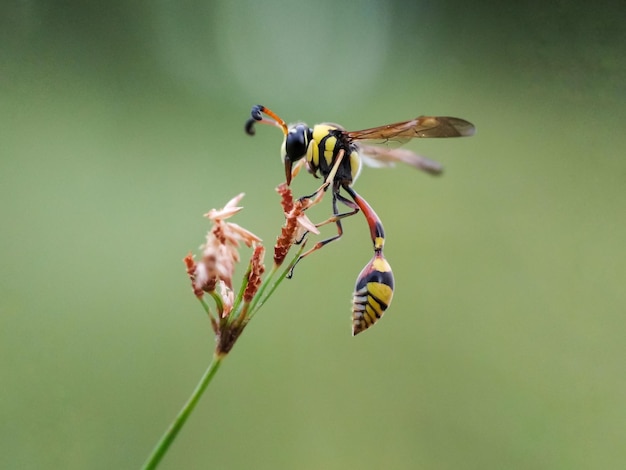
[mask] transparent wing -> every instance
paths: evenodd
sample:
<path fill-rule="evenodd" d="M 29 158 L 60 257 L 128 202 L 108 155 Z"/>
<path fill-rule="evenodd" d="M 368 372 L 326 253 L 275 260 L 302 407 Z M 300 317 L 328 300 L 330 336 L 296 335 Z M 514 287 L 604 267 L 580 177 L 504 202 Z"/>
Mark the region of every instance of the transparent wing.
<path fill-rule="evenodd" d="M 417 154 L 409 150 L 401 148 L 390 148 L 365 145 L 360 145 L 359 155 L 362 161 L 367 165 L 375 168 L 388 167 L 392 167 L 398 162 L 407 164 L 432 175 L 440 175 L 443 171 L 443 167 L 440 163 Z"/>
<path fill-rule="evenodd" d="M 450 137 L 472 136 L 475 132 L 475 126 L 467 121 L 459 118 L 451 117 L 421 116 L 411 120 L 357 131 L 346 131 L 345 133 L 351 140 L 399 140 L 415 138 Z"/>

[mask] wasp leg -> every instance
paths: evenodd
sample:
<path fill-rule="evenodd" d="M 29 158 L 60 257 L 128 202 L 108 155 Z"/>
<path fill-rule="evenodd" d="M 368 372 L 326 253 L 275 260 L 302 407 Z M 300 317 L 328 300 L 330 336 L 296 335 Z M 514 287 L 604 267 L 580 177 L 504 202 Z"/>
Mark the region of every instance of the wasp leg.
<path fill-rule="evenodd" d="M 335 176 L 339 166 L 346 152 L 342 149 L 338 153 L 332 169 L 325 181 L 315 192 L 308 196 L 304 196 L 299 199 L 302 202 L 307 200 L 305 210 L 321 202 L 325 193 L 333 182 Z M 352 202 L 338 194 L 338 187 L 333 186 L 333 198 L 338 197 L 345 204 L 354 209 L 355 207 Z M 318 227 L 335 221 L 334 218 L 338 216 L 336 208 L 334 210 L 334 217 L 333 217 L 322 223 L 317 225 Z M 306 232 L 299 238 L 301 239 L 295 241 L 295 244 L 299 244 L 303 242 L 308 232 Z M 293 268 L 292 267 L 288 276 L 290 278 L 293 272 Z M 297 260 L 299 261 L 304 255 Z M 335 200 L 332 204 L 336 204 Z"/>
<path fill-rule="evenodd" d="M 322 222 L 315 224 L 316 228 L 318 228 L 328 224 L 335 223 L 338 225 L 338 231 L 343 233 L 341 224 L 340 220 L 346 217 L 351 216 L 359 212 L 359 207 L 352 201 L 344 197 L 338 192 L 334 194 L 333 203 L 334 212 L 338 212 L 336 208 L 336 203 L 335 198 L 353 210 L 343 213 L 336 213 L 331 217 Z M 307 231 L 294 243 L 298 245 L 301 244 L 304 239 L 309 232 Z M 323 241 L 327 243 L 333 240 L 325 240 Z M 336 237 L 333 239 L 339 238 L 340 235 Z"/>
<path fill-rule="evenodd" d="M 336 156 L 335 161 L 331 170 L 326 178 L 324 182 L 315 192 L 308 196 L 304 196 L 300 198 L 300 201 L 308 200 L 307 206 L 305 210 L 317 204 L 322 200 L 325 193 L 332 184 L 333 186 L 333 191 L 336 195 L 338 189 L 334 183 L 334 178 L 342 161 L 345 154 L 345 150 L 341 149 Z"/>
<path fill-rule="evenodd" d="M 334 193 L 333 203 L 334 215 L 322 222 L 316 224 L 316 228 L 332 223 L 338 223 L 340 226 L 340 219 L 356 214 L 360 210 L 357 204 L 341 195 L 339 192 Z M 336 208 L 336 203 L 335 198 L 353 210 L 345 213 L 338 214 Z"/>
<path fill-rule="evenodd" d="M 303 258 L 320 249 L 329 243 L 338 239 L 343 235 L 343 230 L 341 222 L 341 219 L 351 216 L 360 211 L 358 205 L 339 194 L 338 189 L 333 191 L 333 199 L 332 203 L 333 211 L 333 216 L 319 224 L 316 224 L 316 228 L 331 223 L 335 223 L 337 227 L 337 234 L 324 240 L 318 242 L 311 248 L 300 256 L 299 257 L 292 266 L 287 275 L 287 278 L 291 278 L 295 267 Z M 351 211 L 340 214 L 337 206 L 337 201 L 339 201 L 351 208 Z M 304 239 L 304 235 L 299 241 L 300 242 Z"/>
<path fill-rule="evenodd" d="M 305 202 L 303 210 L 306 210 L 313 206 L 318 204 L 322 200 L 324 195 L 330 184 L 329 182 L 324 182 L 315 192 L 310 195 L 301 197 L 299 200 L 301 202 Z M 309 232 L 305 231 L 298 239 L 293 242 L 297 245 L 300 245 L 305 239 Z"/>
<path fill-rule="evenodd" d="M 320 202 L 328 188 L 333 184 L 333 216 L 321 225 L 328 223 L 335 222 L 338 230 L 338 234 L 325 240 L 319 242 L 306 252 L 299 256 L 290 269 L 286 277 L 291 279 L 295 267 L 302 259 L 313 252 L 318 250 L 327 244 L 341 237 L 343 232 L 340 219 L 355 214 L 358 210 L 351 201 L 338 194 L 340 187 L 333 182 L 338 169 L 345 154 L 345 150 L 341 149 L 336 156 L 334 164 L 325 181 L 314 193 L 309 196 L 302 197 L 300 201 L 308 200 L 310 201 L 305 210 Z M 353 209 L 351 212 L 340 214 L 337 208 L 337 200 L 339 200 Z M 298 241 L 301 242 L 304 240 L 305 235 Z"/>

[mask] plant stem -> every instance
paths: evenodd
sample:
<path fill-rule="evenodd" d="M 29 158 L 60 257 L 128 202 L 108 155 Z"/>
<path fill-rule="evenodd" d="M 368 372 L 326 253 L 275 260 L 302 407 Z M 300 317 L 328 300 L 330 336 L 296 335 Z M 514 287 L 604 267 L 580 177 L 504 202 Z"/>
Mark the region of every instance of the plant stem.
<path fill-rule="evenodd" d="M 274 276 L 279 270 L 280 266 L 274 265 L 268 275 L 267 275 L 255 297 L 251 303 L 249 310 L 249 318 L 251 319 L 260 308 L 269 298 L 278 286 L 285 278 L 289 270 L 295 263 L 305 248 L 305 244 L 303 242 L 294 256 L 277 280 L 272 283 L 271 282 Z M 265 295 L 265 289 L 271 284 L 270 292 Z"/>
<path fill-rule="evenodd" d="M 212 360 L 192 394 L 179 413 L 153 450 L 149 457 L 142 468 L 144 470 L 148 470 L 155 469 L 167 451 L 195 407 L 206 388 L 219 368 L 225 355 L 214 355 Z"/>

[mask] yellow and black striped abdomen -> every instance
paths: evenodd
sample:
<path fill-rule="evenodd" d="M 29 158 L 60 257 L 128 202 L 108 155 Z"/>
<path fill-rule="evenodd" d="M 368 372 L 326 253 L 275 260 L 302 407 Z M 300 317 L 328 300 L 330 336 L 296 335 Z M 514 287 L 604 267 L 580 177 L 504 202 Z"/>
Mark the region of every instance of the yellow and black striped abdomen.
<path fill-rule="evenodd" d="M 372 259 L 361 272 L 357 280 L 353 297 L 353 335 L 356 335 L 373 325 L 384 313 L 390 304 L 393 296 L 394 282 L 393 274 L 390 266 L 384 257 L 381 252 L 377 252 Z"/>

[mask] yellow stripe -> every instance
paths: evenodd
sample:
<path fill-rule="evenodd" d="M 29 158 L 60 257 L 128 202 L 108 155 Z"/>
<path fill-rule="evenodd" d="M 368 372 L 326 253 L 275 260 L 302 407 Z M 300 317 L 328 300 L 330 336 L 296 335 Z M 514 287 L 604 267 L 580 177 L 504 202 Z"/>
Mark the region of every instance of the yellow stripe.
<path fill-rule="evenodd" d="M 388 306 L 390 304 L 393 294 L 393 289 L 388 285 L 376 282 L 372 282 L 367 284 L 368 288 L 368 293 Z M 381 314 L 384 310 L 381 307 Z"/>
<path fill-rule="evenodd" d="M 324 147 L 324 157 L 327 162 L 329 166 L 331 166 L 333 161 L 334 153 L 337 140 L 335 137 L 330 137 L 326 139 Z"/>
<path fill-rule="evenodd" d="M 312 132 L 312 136 L 313 140 L 319 143 L 330 131 L 336 129 L 335 127 L 325 124 L 319 124 L 315 125 Z"/>
<path fill-rule="evenodd" d="M 319 162 L 320 154 L 319 144 L 329 133 L 331 131 L 336 129 L 336 127 L 325 124 L 318 124 L 313 127 L 312 134 L 312 141 L 313 150 L 310 161 L 315 168 L 319 168 Z M 335 145 L 337 139 L 333 137 L 329 137 L 325 142 L 324 148 L 322 149 L 324 158 L 330 167 L 332 163 Z"/>
<path fill-rule="evenodd" d="M 369 297 L 369 301 L 368 303 L 371 307 L 375 314 L 379 317 L 381 316 L 385 309 L 382 304 L 381 304 L 375 299 L 373 297 Z"/>
<path fill-rule="evenodd" d="M 380 272 L 390 272 L 391 268 L 389 264 L 384 257 L 378 257 L 373 260 L 373 265 L 374 269 Z M 380 237 L 377 237 L 374 244 L 379 245 L 377 243 L 384 244 L 384 238 Z"/>
<path fill-rule="evenodd" d="M 366 324 L 370 325 L 374 324 L 377 320 L 376 314 L 370 306 L 368 305 L 366 308 L 364 318 L 366 320 Z"/>
<path fill-rule="evenodd" d="M 310 166 L 314 168 L 318 168 L 319 166 L 319 151 L 318 147 L 314 141 L 309 147 L 311 152 L 307 154 L 307 161 L 309 162 Z"/>
<path fill-rule="evenodd" d="M 349 156 L 350 162 L 351 174 L 353 181 L 355 181 L 359 174 L 361 169 L 361 161 L 359 157 L 358 152 L 354 151 L 352 151 Z"/>
<path fill-rule="evenodd" d="M 382 237 L 376 237 L 374 241 L 374 246 L 375 250 L 381 250 L 384 246 L 384 238 Z"/>

